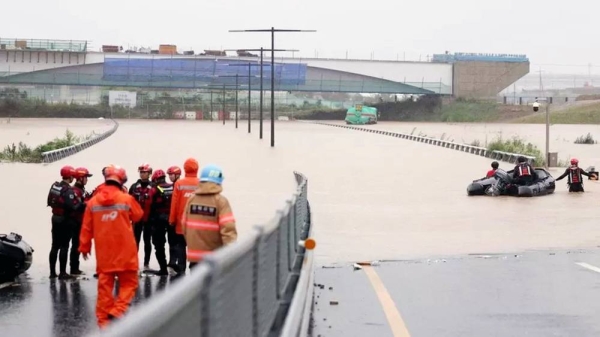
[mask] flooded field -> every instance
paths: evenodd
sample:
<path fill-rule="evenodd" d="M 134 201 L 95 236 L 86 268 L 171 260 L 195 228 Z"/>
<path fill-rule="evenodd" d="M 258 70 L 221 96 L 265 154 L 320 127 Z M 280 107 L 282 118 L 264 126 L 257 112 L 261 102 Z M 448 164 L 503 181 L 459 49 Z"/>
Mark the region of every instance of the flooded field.
<path fill-rule="evenodd" d="M 7 145 L 14 143 L 16 144 L 21 141 L 31 147 L 34 147 L 52 140 L 56 137 L 62 138 L 68 128 L 75 136 L 84 137 L 93 134 L 99 134 L 108 130 L 112 127 L 113 123 L 109 120 L 87 119 L 48 119 L 36 118 L 30 119 L 0 118 L 0 148 L 3 148 Z"/>

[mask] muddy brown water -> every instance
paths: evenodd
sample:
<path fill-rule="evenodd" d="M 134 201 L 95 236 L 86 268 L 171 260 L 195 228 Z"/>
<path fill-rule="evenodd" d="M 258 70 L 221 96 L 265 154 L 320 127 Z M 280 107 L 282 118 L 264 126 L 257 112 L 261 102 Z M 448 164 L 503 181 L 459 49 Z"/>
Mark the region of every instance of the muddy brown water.
<path fill-rule="evenodd" d="M 189 156 L 197 158 L 201 165 L 215 163 L 222 166 L 225 174 L 224 193 L 230 200 L 238 222 L 241 237 L 256 224 L 266 223 L 283 206 L 295 187 L 292 171 L 297 170 L 309 177 L 309 197 L 313 214 L 317 264 L 330 264 L 363 260 L 412 258 L 433 255 L 515 251 L 533 249 L 596 246 L 600 239 L 600 229 L 596 222 L 598 183 L 585 181 L 586 194 L 568 195 L 564 181 L 558 183 L 556 194 L 537 198 L 487 197 L 467 197 L 465 188 L 469 182 L 484 175 L 491 160 L 470 154 L 391 137 L 319 125 L 293 122 L 277 122 L 276 148 L 270 148 L 267 122 L 263 141 L 258 139 L 258 124 L 254 122 L 252 134 L 248 134 L 244 123 L 236 130 L 230 121 L 224 127 L 220 122 L 123 120 L 118 131 L 106 140 L 82 152 L 52 164 L 0 164 L 0 172 L 5 178 L 2 216 L 0 232 L 18 231 L 36 250 L 31 274 L 35 277 L 47 276 L 47 256 L 50 246 L 50 210 L 46 205 L 47 191 L 62 165 L 87 166 L 95 175 L 90 179 L 89 190 L 101 182 L 100 169 L 111 162 L 127 168 L 131 183 L 137 179 L 136 167 L 147 161 L 156 169 L 182 163 Z M 411 125 L 382 124 L 375 126 L 398 131 L 413 130 Z M 442 124 L 419 124 L 425 132 L 443 132 Z M 94 260 L 82 263 L 84 271 L 94 272 Z M 589 127 L 584 126 L 571 134 L 586 133 Z M 462 137 L 474 137 L 463 126 Z M 106 121 L 94 121 L 104 128 Z M 153 256 L 150 264 L 157 267 Z M 31 123 L 48 123 L 44 120 Z"/>

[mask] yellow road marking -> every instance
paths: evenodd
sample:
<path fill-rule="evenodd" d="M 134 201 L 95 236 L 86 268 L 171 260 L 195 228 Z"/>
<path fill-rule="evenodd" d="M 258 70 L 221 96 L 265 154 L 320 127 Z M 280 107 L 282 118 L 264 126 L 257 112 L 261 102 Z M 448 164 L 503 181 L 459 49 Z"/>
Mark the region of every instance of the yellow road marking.
<path fill-rule="evenodd" d="M 381 304 L 394 337 L 410 337 L 410 334 L 394 302 L 385 286 L 374 269 L 370 266 L 363 266 L 363 269 L 370 281 L 374 289 Z"/>

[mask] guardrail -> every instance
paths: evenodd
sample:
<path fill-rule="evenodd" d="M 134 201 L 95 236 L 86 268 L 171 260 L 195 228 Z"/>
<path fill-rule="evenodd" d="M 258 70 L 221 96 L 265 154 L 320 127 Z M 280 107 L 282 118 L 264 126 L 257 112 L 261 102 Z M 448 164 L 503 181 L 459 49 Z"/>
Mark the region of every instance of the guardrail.
<path fill-rule="evenodd" d="M 494 150 L 495 151 L 490 151 L 486 148 L 446 141 L 429 137 L 424 137 L 401 133 L 359 127 L 346 125 L 334 124 L 320 122 L 308 121 L 306 122 L 309 123 L 324 125 L 356 130 L 372 133 L 380 134 L 415 141 L 439 146 L 463 152 L 466 152 L 492 159 L 511 163 L 515 163 L 518 157 L 521 156 L 525 157 L 531 165 L 535 165 L 535 157 L 527 155 L 506 152 Z"/>
<path fill-rule="evenodd" d="M 267 224 L 255 227 L 236 243 L 215 251 L 186 276 L 142 305 L 132 308 L 131 312 L 106 330 L 99 332 L 94 336 L 127 337 L 197 336 L 204 337 L 247 336 L 251 337 L 284 336 L 296 336 L 308 327 L 306 308 L 312 304 L 312 252 L 301 245 L 311 232 L 310 210 L 307 198 L 307 178 L 300 173 L 294 172 L 298 187 L 284 208 Z"/>
<path fill-rule="evenodd" d="M 42 153 L 42 163 L 48 164 L 62 159 L 79 152 L 107 138 L 116 132 L 119 126 L 119 124 L 116 120 L 112 120 L 114 124 L 111 129 L 93 138 L 77 144 L 71 146 Z"/>

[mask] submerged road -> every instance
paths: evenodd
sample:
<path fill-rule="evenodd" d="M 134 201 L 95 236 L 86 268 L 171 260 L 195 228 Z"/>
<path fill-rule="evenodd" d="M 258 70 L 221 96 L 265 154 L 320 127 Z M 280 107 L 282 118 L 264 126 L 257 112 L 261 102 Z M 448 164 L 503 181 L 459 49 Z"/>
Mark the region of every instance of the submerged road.
<path fill-rule="evenodd" d="M 189 156 L 197 157 L 201 166 L 212 162 L 222 165 L 225 171 L 224 193 L 231 201 L 241 237 L 256 224 L 268 222 L 294 190 L 293 169 L 308 176 L 314 234 L 317 242 L 315 283 L 325 285 L 315 292 L 314 336 L 401 336 L 405 335 L 428 336 L 437 331 L 450 331 L 445 335 L 479 336 L 484 329 L 489 329 L 484 335 L 523 335 L 538 328 L 531 336 L 544 335 L 543 324 L 517 325 L 512 320 L 545 316 L 552 312 L 558 317 L 585 317 L 584 312 L 556 304 L 569 298 L 555 293 L 567 288 L 585 291 L 584 277 L 561 278 L 550 292 L 550 275 L 586 275 L 590 281 L 600 274 L 575 264 L 576 260 L 561 263 L 559 252 L 567 249 L 596 247 L 600 239 L 594 197 L 600 190 L 599 183 L 586 181 L 586 194 L 570 195 L 559 181 L 555 195 L 536 198 L 466 197 L 466 187 L 469 182 L 484 175 L 490 164 L 489 159 L 434 146 L 380 135 L 305 123 L 277 122 L 277 146 L 270 149 L 268 133 L 262 141 L 258 139 L 256 122 L 250 136 L 244 127 L 236 130 L 230 121 L 224 126 L 214 122 L 125 120 L 113 136 L 83 152 L 49 165 L 1 164 L 0 173 L 7 178 L 4 187 L 15 194 L 3 208 L 0 233 L 16 231 L 35 248 L 34 264 L 26 276 L 29 280 L 20 287 L 0 289 L 0 327 L 9 326 L 10 336 L 30 336 L 33 330 L 43 336 L 80 336 L 82 331 L 96 330 L 94 312 L 96 291 L 94 279 L 65 283 L 67 304 L 52 304 L 52 293 L 60 294 L 61 282 L 53 289 L 48 278 L 47 255 L 50 248 L 49 208 L 45 207 L 48 188 L 62 165 L 87 166 L 95 175 L 89 180 L 91 189 L 101 182 L 100 169 L 110 162 L 127 168 L 131 184 L 137 177 L 135 170 L 140 163 L 148 162 L 156 169 L 182 163 Z M 374 260 L 400 261 L 355 271 L 352 267 L 353 262 Z M 468 254 L 506 253 L 517 254 L 520 258 L 479 258 Z M 595 251 L 591 249 L 581 261 L 600 267 Z M 557 326 L 556 336 L 570 335 L 571 324 Z M 92 261 L 83 262 L 82 269 L 91 276 L 96 264 Z M 594 324 L 578 325 L 586 331 L 578 336 L 595 334 Z M 581 301 L 582 310 L 594 309 L 591 294 L 588 302 Z M 525 310 L 524 300 L 539 311 L 533 314 Z M 68 309 L 75 302 L 90 311 Z M 68 330 L 73 317 L 78 317 L 76 327 Z M 531 250 L 550 251 L 546 253 L 525 253 Z M 522 268 L 524 261 L 530 261 L 531 268 Z M 544 311 L 548 303 L 555 303 L 550 311 Z M 152 257 L 150 266 L 157 268 L 156 259 Z M 517 311 L 505 309 L 513 302 Z M 54 309 L 64 305 L 69 313 Z M 511 334 L 501 329 L 510 324 Z M 425 262 L 444 258 L 446 262 Z M 153 290 L 158 279 L 152 277 Z M 338 301 L 338 305 L 330 305 L 329 300 Z"/>

